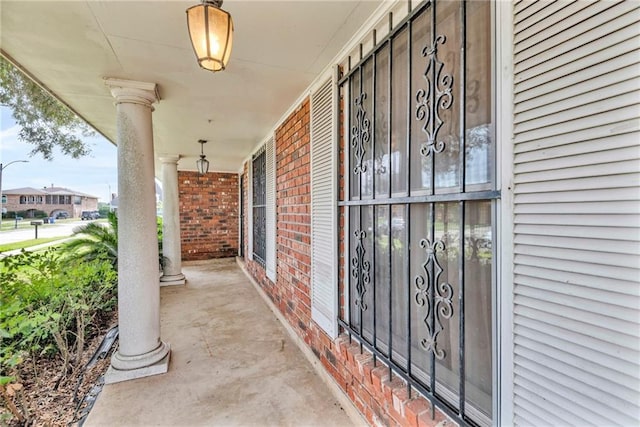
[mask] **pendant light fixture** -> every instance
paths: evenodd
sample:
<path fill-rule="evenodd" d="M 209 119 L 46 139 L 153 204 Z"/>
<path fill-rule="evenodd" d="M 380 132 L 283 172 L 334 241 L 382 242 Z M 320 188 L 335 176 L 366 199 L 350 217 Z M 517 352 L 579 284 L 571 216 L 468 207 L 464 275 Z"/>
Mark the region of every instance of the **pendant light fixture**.
<path fill-rule="evenodd" d="M 206 140 L 201 139 L 197 142 L 201 144 L 201 153 L 200 157 L 201 158 L 196 161 L 197 169 L 200 175 L 203 175 L 207 173 L 209 169 L 209 162 L 204 154 L 203 151 L 204 144 L 208 141 Z"/>
<path fill-rule="evenodd" d="M 231 53 L 233 34 L 233 22 L 230 14 L 221 9 L 223 0 L 202 0 L 202 4 L 196 5 L 191 7 L 186 10 L 188 27 L 191 42 L 199 64 L 203 68 L 214 72 L 224 70 L 226 67 Z"/>

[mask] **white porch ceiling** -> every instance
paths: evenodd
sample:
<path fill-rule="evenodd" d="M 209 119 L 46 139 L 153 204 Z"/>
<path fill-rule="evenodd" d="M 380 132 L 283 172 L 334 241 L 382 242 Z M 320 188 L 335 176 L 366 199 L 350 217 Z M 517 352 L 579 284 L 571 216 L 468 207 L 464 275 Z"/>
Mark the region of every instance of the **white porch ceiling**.
<path fill-rule="evenodd" d="M 200 148 L 197 139 L 208 139 L 204 152 L 211 163 L 211 170 L 237 172 L 243 161 L 289 108 L 381 3 L 377 0 L 306 1 L 226 0 L 223 6 L 233 17 L 235 26 L 233 51 L 227 70 L 215 74 L 198 68 L 187 33 L 185 10 L 200 0 L 171 1 L 54 1 L 0 0 L 0 48 L 110 140 L 115 142 L 116 126 L 113 99 L 103 81 L 107 77 L 158 83 L 161 100 L 153 114 L 155 154 L 179 154 L 185 157 L 179 164 L 180 170 L 194 170 Z"/>

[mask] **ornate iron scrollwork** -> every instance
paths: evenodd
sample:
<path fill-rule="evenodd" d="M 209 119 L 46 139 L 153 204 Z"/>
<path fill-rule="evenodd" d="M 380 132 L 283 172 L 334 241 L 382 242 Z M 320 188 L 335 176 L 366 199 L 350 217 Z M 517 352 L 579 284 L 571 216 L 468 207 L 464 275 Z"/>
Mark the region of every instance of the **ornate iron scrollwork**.
<path fill-rule="evenodd" d="M 354 174 L 361 174 L 367 171 L 367 166 L 364 162 L 364 156 L 366 151 L 366 147 L 370 140 L 370 121 L 366 116 L 366 111 L 364 110 L 363 103 L 367 96 L 366 92 L 361 94 L 355 98 L 354 103 L 357 108 L 356 115 L 356 121 L 351 130 L 351 142 L 356 162 L 355 161 Z"/>
<path fill-rule="evenodd" d="M 427 329 L 427 336 L 419 342 L 423 349 L 431 352 L 440 360 L 444 358 L 446 354 L 444 350 L 438 348 L 437 342 L 438 334 L 444 330 L 442 323 L 442 319 L 450 319 L 453 314 L 453 305 L 452 303 L 453 291 L 451 284 L 444 282 L 438 282 L 443 269 L 439 264 L 436 256 L 437 252 L 442 252 L 446 250 L 444 242 L 440 240 L 436 240 L 433 244 L 427 239 L 420 240 L 420 248 L 426 248 L 427 260 L 421 265 L 426 274 L 426 278 L 419 274 L 415 279 L 415 283 L 417 290 L 415 298 L 417 304 L 422 307 L 426 305 L 427 312 L 423 321 Z M 433 325 L 429 322 L 432 312 L 433 309 Z"/>
<path fill-rule="evenodd" d="M 370 262 L 365 259 L 365 248 L 362 241 L 366 238 L 366 232 L 359 230 L 354 231 L 354 236 L 358 242 L 355 250 L 356 254 L 351 260 L 351 275 L 355 282 L 356 296 L 355 305 L 361 309 L 359 310 L 366 311 L 368 306 L 364 302 L 364 296 L 367 290 L 366 286 L 370 284 Z"/>
<path fill-rule="evenodd" d="M 439 111 L 448 109 L 452 106 L 453 102 L 452 88 L 454 80 L 452 74 L 442 74 L 444 64 L 437 58 L 437 44 L 446 44 L 446 38 L 443 34 L 436 37 L 432 46 L 425 46 L 422 51 L 422 57 L 428 57 L 427 65 L 424 73 L 424 77 L 427 83 L 426 89 L 419 89 L 416 93 L 416 119 L 424 122 L 422 129 L 427 136 L 427 141 L 421 145 L 420 152 L 422 156 L 427 157 L 434 153 L 441 153 L 445 147 L 444 141 L 437 139 L 438 133 L 443 124 L 443 120 L 439 117 Z"/>
<path fill-rule="evenodd" d="M 374 168 L 374 173 L 379 175 L 383 175 L 387 173 L 387 168 L 385 164 L 384 163 L 384 159 L 383 154 L 379 154 L 379 155 L 375 157 L 374 162 L 375 167 Z"/>
<path fill-rule="evenodd" d="M 389 171 L 384 158 L 386 153 L 381 152 L 380 146 L 385 142 L 378 144 L 378 141 L 382 141 L 387 138 L 389 127 L 388 121 L 391 117 L 381 117 L 376 119 L 375 130 L 376 151 L 379 153 L 374 154 L 374 174 L 380 175 L 384 175 Z M 387 105 L 387 96 L 381 96 L 379 101 L 381 105 Z M 390 156 L 387 155 L 388 161 Z"/>

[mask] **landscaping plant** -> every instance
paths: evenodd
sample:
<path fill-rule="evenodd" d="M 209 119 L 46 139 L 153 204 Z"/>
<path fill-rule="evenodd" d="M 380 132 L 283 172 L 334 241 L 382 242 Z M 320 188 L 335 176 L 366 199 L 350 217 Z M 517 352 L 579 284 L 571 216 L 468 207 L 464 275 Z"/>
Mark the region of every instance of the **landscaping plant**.
<path fill-rule="evenodd" d="M 87 337 L 101 332 L 93 321 L 103 313 L 115 310 L 117 274 L 109 259 L 105 257 L 95 257 L 92 263 L 79 262 L 75 259 L 64 257 L 64 252 L 58 248 L 50 248 L 42 252 L 22 252 L 18 255 L 0 260 L 0 400 L 18 422 L 24 422 L 30 418 L 21 399 L 21 373 L 28 371 L 32 377 L 38 378 L 38 362 L 44 358 L 58 360 L 59 371 L 56 386 L 79 368 Z M 5 412 L 0 418 L 9 416 Z"/>
<path fill-rule="evenodd" d="M 98 258 L 105 258 L 109 260 L 114 268 L 117 269 L 118 251 L 118 219 L 116 213 L 109 212 L 107 218 L 107 224 L 92 222 L 76 227 L 73 231 L 74 239 L 70 240 L 63 245 L 64 250 L 69 252 L 70 256 L 78 260 L 86 262 L 92 262 Z M 161 270 L 164 263 L 164 259 L 162 253 L 162 219 L 157 217 L 158 252 L 159 250 L 159 267 Z"/>
<path fill-rule="evenodd" d="M 112 266 L 117 270 L 118 248 L 118 223 L 116 214 L 110 211 L 107 218 L 107 224 L 96 222 L 89 222 L 83 225 L 76 227 L 73 231 L 74 239 L 70 240 L 63 245 L 63 249 L 70 254 L 68 255 L 77 260 L 87 262 L 92 262 L 96 259 L 108 259 Z"/>

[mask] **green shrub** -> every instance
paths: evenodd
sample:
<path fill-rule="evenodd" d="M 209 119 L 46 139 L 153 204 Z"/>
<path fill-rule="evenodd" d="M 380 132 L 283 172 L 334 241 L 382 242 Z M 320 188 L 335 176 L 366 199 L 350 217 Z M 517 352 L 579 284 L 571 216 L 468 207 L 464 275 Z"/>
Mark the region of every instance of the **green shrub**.
<path fill-rule="evenodd" d="M 22 252 L 18 255 L 5 258 L 0 261 L 0 346 L 0 377 L 11 377 L 15 371 L 15 367 L 24 356 L 37 357 L 58 357 L 62 360 L 61 373 L 64 377 L 69 369 L 75 369 L 78 365 L 84 349 L 85 337 L 94 332 L 92 322 L 99 313 L 106 310 L 113 310 L 116 304 L 116 294 L 117 274 L 108 260 L 98 259 L 91 263 L 69 262 L 62 257 L 62 252 L 54 248 L 50 248 L 43 252 Z"/>

